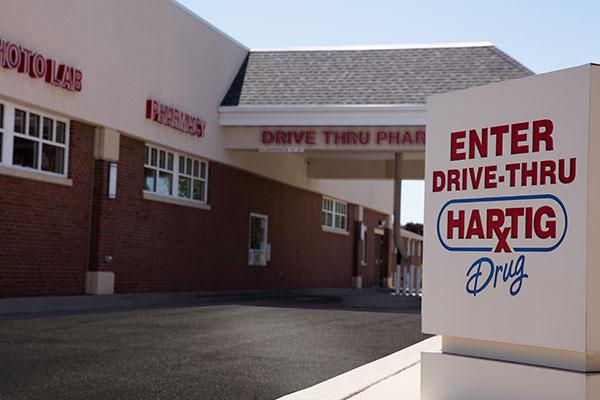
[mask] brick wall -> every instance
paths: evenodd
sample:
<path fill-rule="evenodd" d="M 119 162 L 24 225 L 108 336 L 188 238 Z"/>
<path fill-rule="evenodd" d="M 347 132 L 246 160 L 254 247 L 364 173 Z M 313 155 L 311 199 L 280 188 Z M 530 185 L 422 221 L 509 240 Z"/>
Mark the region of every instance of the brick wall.
<path fill-rule="evenodd" d="M 107 199 L 108 162 L 93 159 L 94 128 L 72 121 L 69 155 L 69 175 L 73 181 L 72 187 L 0 175 L 0 219 L 4 226 L 0 233 L 0 297 L 39 295 L 84 294 L 86 269 L 115 272 L 115 292 L 202 290 L 222 290 L 317 287 L 350 287 L 355 253 L 356 205 L 348 206 L 348 234 L 324 232 L 321 227 L 321 195 L 279 183 L 215 162 L 209 164 L 208 200 L 212 210 L 206 210 L 143 199 L 144 142 L 121 136 L 117 199 Z M 251 212 L 268 215 L 269 220 L 268 240 L 271 245 L 271 260 L 266 267 L 248 266 L 249 217 Z M 368 227 L 367 252 L 368 265 L 359 269 L 368 287 L 375 282 L 373 229 L 384 215 L 365 209 L 365 221 Z M 109 255 L 114 259 L 108 264 L 104 257 Z"/>
<path fill-rule="evenodd" d="M 20 178 L 0 175 L 0 219 L 2 226 L 0 230 L 0 297 L 38 295 L 83 294 L 85 286 L 85 274 L 88 258 L 92 189 L 92 173 L 94 128 L 77 122 L 71 122 L 69 157 L 69 176 L 73 182 L 72 187 Z"/>
<path fill-rule="evenodd" d="M 118 178 L 117 200 L 108 200 L 106 196 L 107 162 L 96 162 L 96 191 L 94 230 L 98 233 L 97 248 L 92 249 L 93 269 L 114 271 L 116 280 L 115 288 L 117 292 L 145 291 L 210 290 L 320 287 L 351 287 L 355 206 L 350 205 L 348 212 L 349 235 L 321 231 L 321 195 L 279 183 L 215 162 L 210 163 L 208 193 L 210 211 L 143 199 L 142 191 L 144 143 L 122 136 Z M 271 245 L 271 260 L 266 267 L 248 266 L 248 247 L 249 217 L 251 212 L 268 215 L 269 219 L 268 241 Z M 113 260 L 109 265 L 103 260 L 106 255 L 112 256 Z M 373 213 L 373 218 L 382 218 Z"/>

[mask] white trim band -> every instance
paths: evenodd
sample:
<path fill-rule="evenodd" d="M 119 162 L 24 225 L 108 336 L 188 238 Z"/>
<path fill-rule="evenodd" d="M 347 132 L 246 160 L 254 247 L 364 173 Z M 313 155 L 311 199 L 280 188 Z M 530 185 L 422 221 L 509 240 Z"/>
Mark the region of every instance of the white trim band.
<path fill-rule="evenodd" d="M 52 174 L 45 172 L 33 169 L 23 168 L 15 166 L 10 166 L 0 165 L 0 175 L 4 175 L 14 177 L 28 179 L 42 182 L 62 185 L 67 186 L 73 186 L 73 182 L 72 179 L 55 174 Z"/>
<path fill-rule="evenodd" d="M 416 126 L 425 125 L 426 117 L 426 104 L 412 104 L 408 105 L 293 105 L 235 106 L 219 106 L 219 122 L 221 126 Z"/>

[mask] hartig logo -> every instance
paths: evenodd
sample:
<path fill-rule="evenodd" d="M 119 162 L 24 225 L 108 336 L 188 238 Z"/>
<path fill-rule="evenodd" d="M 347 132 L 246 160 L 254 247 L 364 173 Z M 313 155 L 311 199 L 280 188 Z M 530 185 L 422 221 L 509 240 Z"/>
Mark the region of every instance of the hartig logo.
<path fill-rule="evenodd" d="M 496 253 L 529 252 L 547 252 L 555 250 L 563 241 L 567 231 L 568 219 L 566 208 L 559 198 L 550 194 L 458 199 L 448 201 L 441 209 L 437 221 L 437 238 L 445 249 L 454 252 L 492 252 Z"/>
<path fill-rule="evenodd" d="M 549 194 L 458 199 L 447 201 L 440 211 L 437 221 L 437 238 L 446 250 L 456 252 L 520 253 L 535 252 L 550 252 L 558 248 L 564 240 L 568 225 L 568 218 L 565 205 L 557 196 Z M 519 294 L 524 282 L 529 276 L 525 271 L 525 255 L 521 254 L 508 261 L 498 262 L 487 256 L 480 257 L 469 266 L 466 273 L 466 293 L 476 296 L 489 288 L 497 288 L 499 284 L 507 284 L 510 295 L 515 296 Z"/>

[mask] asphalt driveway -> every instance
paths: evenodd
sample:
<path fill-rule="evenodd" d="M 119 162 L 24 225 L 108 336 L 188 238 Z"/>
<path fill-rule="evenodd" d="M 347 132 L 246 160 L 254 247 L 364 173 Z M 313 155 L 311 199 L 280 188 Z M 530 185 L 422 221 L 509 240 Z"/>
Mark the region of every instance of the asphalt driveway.
<path fill-rule="evenodd" d="M 425 338 L 420 332 L 420 300 L 413 298 L 404 298 L 388 304 L 387 294 L 359 299 L 311 296 L 289 298 L 230 300 L 192 306 L 121 312 L 0 321 L 0 399 L 271 399 L 302 389 L 399 350 Z"/>

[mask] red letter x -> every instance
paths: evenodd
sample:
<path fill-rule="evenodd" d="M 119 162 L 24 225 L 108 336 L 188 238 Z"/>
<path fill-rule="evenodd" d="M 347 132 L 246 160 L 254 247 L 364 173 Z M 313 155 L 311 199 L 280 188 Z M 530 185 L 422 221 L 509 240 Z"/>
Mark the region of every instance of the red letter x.
<path fill-rule="evenodd" d="M 500 252 L 504 251 L 508 253 L 512 252 L 507 242 L 508 235 L 510 231 L 509 227 L 502 229 L 498 228 L 497 228 L 493 231 L 498 239 L 498 242 L 494 250 L 494 252 Z"/>

